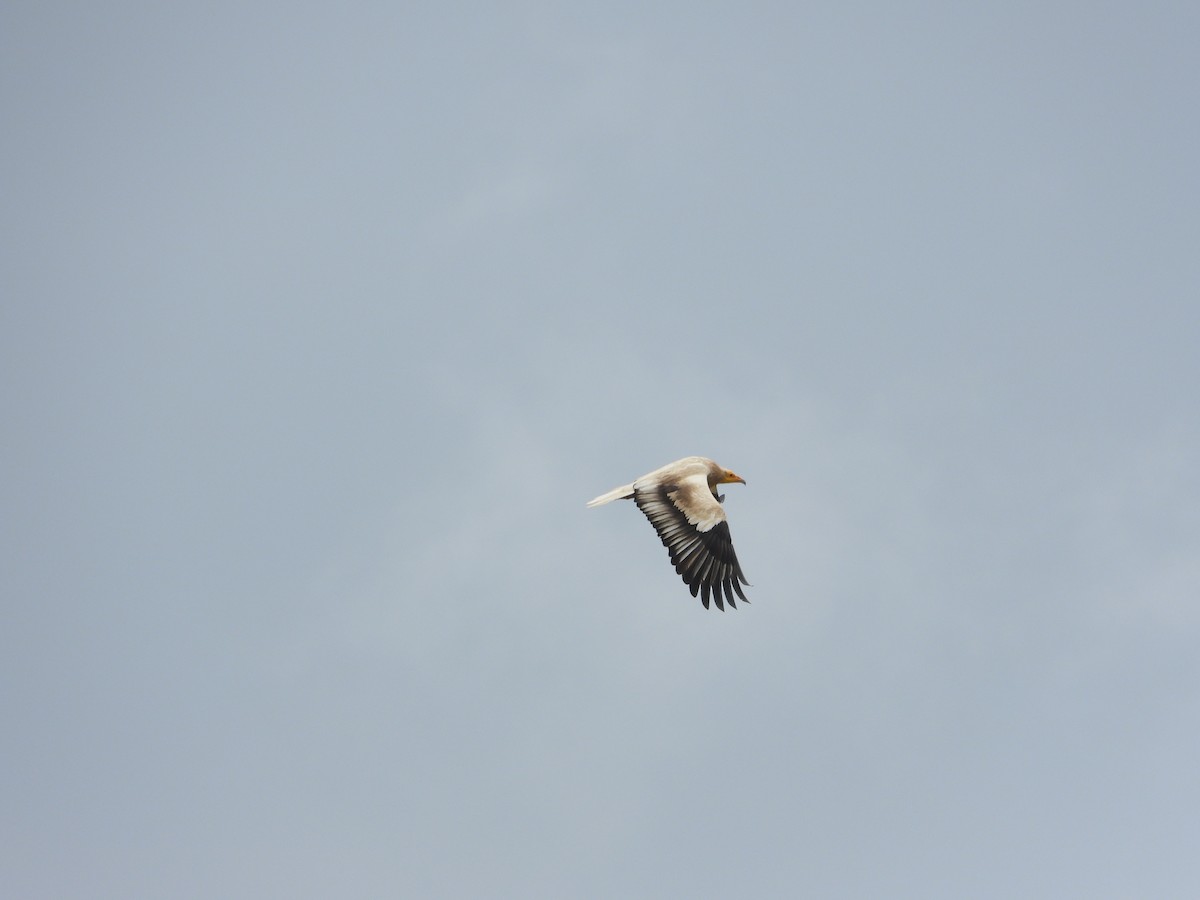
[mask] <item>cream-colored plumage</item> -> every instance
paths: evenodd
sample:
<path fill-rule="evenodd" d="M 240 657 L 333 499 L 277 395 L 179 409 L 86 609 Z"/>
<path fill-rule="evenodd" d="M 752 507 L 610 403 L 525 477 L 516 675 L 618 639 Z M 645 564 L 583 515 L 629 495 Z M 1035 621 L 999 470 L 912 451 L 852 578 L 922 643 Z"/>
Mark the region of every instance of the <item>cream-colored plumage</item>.
<path fill-rule="evenodd" d="M 593 499 L 586 506 L 594 507 L 619 499 L 632 499 L 651 522 L 669 553 L 671 561 L 695 597 L 699 593 L 704 607 L 708 609 L 711 596 L 722 611 L 726 600 L 735 609 L 734 595 L 748 603 L 740 585 L 747 584 L 734 552 L 722 503 L 725 498 L 715 492 L 716 485 L 727 483 L 745 483 L 744 479 L 707 458 L 692 456 L 676 461 Z"/>

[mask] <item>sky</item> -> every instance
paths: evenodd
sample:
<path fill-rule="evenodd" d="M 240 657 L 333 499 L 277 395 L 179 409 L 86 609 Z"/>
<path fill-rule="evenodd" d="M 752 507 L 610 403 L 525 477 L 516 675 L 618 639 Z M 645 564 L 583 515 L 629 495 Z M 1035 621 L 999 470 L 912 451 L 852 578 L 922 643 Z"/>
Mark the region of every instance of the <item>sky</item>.
<path fill-rule="evenodd" d="M 496 4 L 7 3 L 0 12 L 0 717 L 0 895 L 33 898 L 489 897 L 1186 898 L 1200 896 L 1200 166 L 1200 11 L 1189 3 Z M 586 500 L 679 457 L 708 455 L 747 479 L 724 493 L 750 602 L 724 614 L 694 601 L 632 503 L 585 509 Z"/>

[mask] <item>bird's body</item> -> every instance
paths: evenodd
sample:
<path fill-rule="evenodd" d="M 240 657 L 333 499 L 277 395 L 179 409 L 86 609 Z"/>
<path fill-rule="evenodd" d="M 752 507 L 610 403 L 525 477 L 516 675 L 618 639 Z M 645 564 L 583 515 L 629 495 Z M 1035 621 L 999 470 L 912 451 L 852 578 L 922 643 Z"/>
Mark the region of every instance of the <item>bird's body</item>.
<path fill-rule="evenodd" d="M 700 595 L 704 607 L 708 609 L 711 595 L 719 609 L 724 610 L 724 600 L 736 609 L 735 596 L 748 603 L 740 585 L 747 584 L 734 552 L 722 503 L 724 498 L 716 492 L 716 485 L 727 483 L 745 483 L 744 479 L 707 458 L 692 456 L 676 461 L 593 499 L 587 505 L 592 508 L 619 499 L 632 499 L 650 521 L 669 552 L 671 560 L 694 596 Z"/>

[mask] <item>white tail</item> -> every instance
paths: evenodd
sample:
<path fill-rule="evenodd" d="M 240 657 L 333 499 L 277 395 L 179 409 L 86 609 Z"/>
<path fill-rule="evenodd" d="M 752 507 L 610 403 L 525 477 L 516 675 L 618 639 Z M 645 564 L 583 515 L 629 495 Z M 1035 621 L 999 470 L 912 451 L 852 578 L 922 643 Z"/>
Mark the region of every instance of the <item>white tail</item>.
<path fill-rule="evenodd" d="M 591 500 L 586 504 L 589 508 L 603 505 L 618 499 L 624 499 L 632 497 L 634 493 L 634 485 L 631 483 L 614 489 Z"/>

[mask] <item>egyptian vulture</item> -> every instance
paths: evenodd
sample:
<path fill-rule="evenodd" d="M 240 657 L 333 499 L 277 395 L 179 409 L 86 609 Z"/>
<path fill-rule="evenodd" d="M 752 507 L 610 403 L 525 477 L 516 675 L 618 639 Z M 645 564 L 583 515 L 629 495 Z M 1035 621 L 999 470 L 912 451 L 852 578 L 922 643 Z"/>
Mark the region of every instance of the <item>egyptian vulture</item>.
<path fill-rule="evenodd" d="M 748 603 L 739 583 L 748 585 L 736 557 L 722 504 L 724 497 L 716 492 L 717 484 L 745 483 L 744 479 L 707 458 L 693 456 L 678 460 L 593 499 L 586 505 L 591 508 L 619 499 L 632 499 L 649 520 L 669 552 L 671 561 L 695 597 L 699 593 L 704 607 L 709 609 L 710 593 L 719 610 L 724 610 L 723 596 L 732 609 L 737 607 L 733 595 Z"/>

